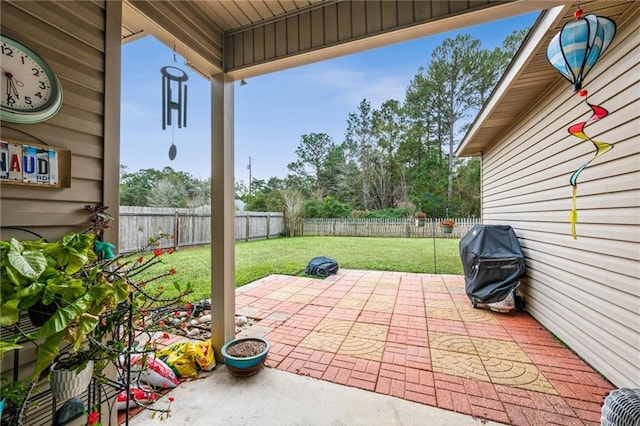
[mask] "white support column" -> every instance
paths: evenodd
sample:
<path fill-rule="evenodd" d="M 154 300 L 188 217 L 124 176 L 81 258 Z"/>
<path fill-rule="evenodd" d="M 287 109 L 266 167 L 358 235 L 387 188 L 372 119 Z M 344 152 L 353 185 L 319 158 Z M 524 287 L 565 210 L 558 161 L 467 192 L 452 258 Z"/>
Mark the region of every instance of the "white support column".
<path fill-rule="evenodd" d="M 212 342 L 218 362 L 223 360 L 220 351 L 224 343 L 235 337 L 235 253 L 234 160 L 234 82 L 223 73 L 211 77 L 211 201 L 211 286 L 212 308 Z"/>

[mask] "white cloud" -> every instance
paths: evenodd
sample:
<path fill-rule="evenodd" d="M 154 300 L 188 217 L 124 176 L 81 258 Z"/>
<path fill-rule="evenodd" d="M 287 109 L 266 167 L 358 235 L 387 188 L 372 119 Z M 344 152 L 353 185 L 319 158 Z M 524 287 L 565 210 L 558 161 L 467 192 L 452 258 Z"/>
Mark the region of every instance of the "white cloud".
<path fill-rule="evenodd" d="M 379 108 L 386 100 L 394 99 L 403 102 L 407 84 L 404 77 L 402 78 L 384 76 L 365 81 L 346 92 L 344 96 L 349 102 L 359 104 L 360 101 L 365 98 L 370 102 L 373 108 Z"/>
<path fill-rule="evenodd" d="M 400 102 L 404 100 L 406 88 L 409 82 L 406 76 L 396 76 L 380 75 L 352 69 L 324 65 L 303 73 L 299 73 L 298 79 L 306 85 L 322 86 L 327 92 L 339 89 L 339 98 L 351 107 L 356 107 L 365 98 L 370 102 L 373 108 L 379 108 L 382 103 L 390 99 L 394 99 Z"/>

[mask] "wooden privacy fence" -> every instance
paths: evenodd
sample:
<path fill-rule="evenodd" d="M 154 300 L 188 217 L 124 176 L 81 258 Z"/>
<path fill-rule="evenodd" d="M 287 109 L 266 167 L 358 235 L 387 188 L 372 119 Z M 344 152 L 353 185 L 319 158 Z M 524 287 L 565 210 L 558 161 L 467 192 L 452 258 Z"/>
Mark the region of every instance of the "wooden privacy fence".
<path fill-rule="evenodd" d="M 190 209 L 184 208 L 164 208 L 152 207 L 120 206 L 119 227 L 119 240 L 118 251 L 124 253 L 133 251 L 145 245 L 150 237 L 163 233 L 175 236 L 173 241 L 163 241 L 162 246 L 175 248 L 210 244 L 211 238 L 211 213 L 209 207 L 202 207 Z M 280 235 L 284 229 L 284 214 L 276 212 L 235 212 L 235 241 L 275 237 Z"/>
<path fill-rule="evenodd" d="M 420 226 L 415 218 L 331 218 L 329 219 L 304 219 L 299 235 L 310 236 L 349 236 L 431 238 L 447 238 L 458 239 L 463 237 L 475 224 L 480 223 L 480 219 L 474 218 L 454 218 L 455 226 L 450 234 L 444 233 L 439 226 L 441 219 L 425 219 L 424 225 Z"/>
<path fill-rule="evenodd" d="M 120 238 L 118 252 L 130 252 L 145 245 L 149 237 L 154 236 L 161 232 L 174 236 L 174 241 L 163 241 L 163 247 L 182 247 L 211 244 L 211 214 L 209 208 L 186 209 L 120 206 L 119 227 Z M 384 218 L 338 218 L 320 219 L 314 218 L 300 221 L 294 235 L 309 236 L 356 236 L 379 237 L 440 238 L 460 239 L 476 224 L 481 222 L 476 218 L 454 218 L 455 225 L 451 234 L 444 233 L 439 226 L 441 219 L 426 219 L 423 226 L 419 226 L 415 218 L 392 219 Z M 235 241 L 277 237 L 284 233 L 284 214 L 277 212 L 235 212 Z"/>

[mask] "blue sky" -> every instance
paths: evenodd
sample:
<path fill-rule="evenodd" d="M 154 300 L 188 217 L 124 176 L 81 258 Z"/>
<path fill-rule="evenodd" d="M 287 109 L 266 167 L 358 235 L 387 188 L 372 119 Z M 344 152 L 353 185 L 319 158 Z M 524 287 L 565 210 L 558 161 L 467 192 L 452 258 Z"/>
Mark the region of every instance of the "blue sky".
<path fill-rule="evenodd" d="M 248 182 L 247 164 L 252 157 L 252 178 L 268 180 L 272 176 L 283 178 L 288 174 L 287 164 L 297 159 L 294 152 L 303 134 L 326 133 L 337 143 L 343 142 L 348 114 L 355 111 L 364 97 L 376 108 L 389 98 L 403 102 L 406 89 L 421 65 L 426 68 L 432 51 L 446 38 L 465 32 L 482 41 L 482 47 L 489 49 L 499 46 L 511 32 L 534 24 L 537 12 L 503 20 L 376 49 L 335 59 L 247 79 L 248 84 L 241 86 L 236 81 L 235 98 L 235 179 Z M 129 172 L 151 168 L 160 170 L 167 166 L 186 172 L 199 179 L 210 177 L 210 83 L 185 65 L 179 51 L 175 63 L 172 49 L 149 36 L 122 46 L 122 95 L 121 164 L 126 165 Z M 166 65 L 181 67 L 188 75 L 188 126 L 180 129 L 173 125 L 162 131 L 161 106 L 161 68 Z M 173 139 L 178 155 L 172 162 L 167 155 Z"/>

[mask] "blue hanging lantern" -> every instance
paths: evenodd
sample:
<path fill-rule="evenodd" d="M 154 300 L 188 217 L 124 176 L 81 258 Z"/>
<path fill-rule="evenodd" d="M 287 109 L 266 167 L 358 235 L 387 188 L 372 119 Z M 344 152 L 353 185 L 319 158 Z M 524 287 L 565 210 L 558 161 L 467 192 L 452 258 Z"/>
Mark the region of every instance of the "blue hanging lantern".
<path fill-rule="evenodd" d="M 557 69 L 568 81 L 574 85 L 574 91 L 579 92 L 582 88 L 582 84 L 585 78 L 597 61 L 604 53 L 611 43 L 616 33 L 616 25 L 614 21 L 608 18 L 591 14 L 582 17 L 582 12 L 579 8 L 574 15 L 577 19 L 567 22 L 560 31 L 551 41 L 547 50 L 547 58 L 553 67 Z"/>

